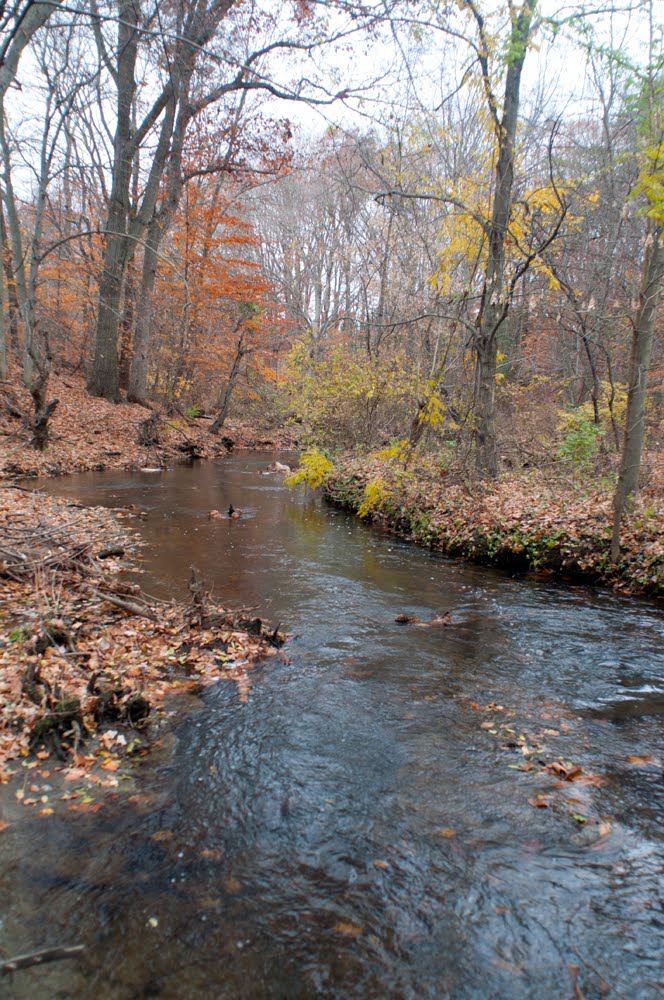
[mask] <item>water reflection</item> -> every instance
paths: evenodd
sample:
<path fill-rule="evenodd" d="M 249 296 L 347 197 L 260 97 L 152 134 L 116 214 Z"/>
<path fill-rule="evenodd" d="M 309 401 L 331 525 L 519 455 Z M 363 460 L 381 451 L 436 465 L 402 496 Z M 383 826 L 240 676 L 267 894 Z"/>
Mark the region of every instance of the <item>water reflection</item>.
<path fill-rule="evenodd" d="M 662 771 L 629 767 L 628 754 L 663 754 L 660 720 L 646 712 L 611 722 L 601 707 L 664 685 L 661 614 L 655 607 L 451 564 L 368 529 L 302 492 L 291 494 L 260 471 L 274 456 L 241 456 L 229 462 L 173 470 L 157 478 L 133 474 L 91 474 L 49 484 L 53 492 L 114 507 L 132 503 L 146 510 L 145 586 L 159 596 L 184 595 L 192 562 L 212 583 L 218 600 L 257 608 L 295 633 L 288 663 L 271 662 L 257 671 L 249 702 L 242 705 L 232 684 L 221 683 L 179 725 L 177 753 L 144 769 L 139 802 L 117 804 L 96 815 L 28 822 L 27 834 L 4 834 L 2 945 L 8 954 L 46 943 L 85 942 L 84 960 L 15 977 L 10 997 L 195 998 L 510 998 L 613 995 L 650 998 L 659 993 L 661 943 Z M 559 731 L 556 752 L 607 778 L 581 805 L 539 810 L 527 803 L 549 779 L 513 770 L 510 756 L 485 729 L 477 706 L 492 702 Z M 571 818 L 592 800 L 614 826 L 601 841 Z M 399 628 L 392 619 L 400 611 L 425 619 L 450 611 L 454 625 L 444 629 Z M 206 513 L 233 505 L 256 512 L 250 519 L 210 521 Z"/>

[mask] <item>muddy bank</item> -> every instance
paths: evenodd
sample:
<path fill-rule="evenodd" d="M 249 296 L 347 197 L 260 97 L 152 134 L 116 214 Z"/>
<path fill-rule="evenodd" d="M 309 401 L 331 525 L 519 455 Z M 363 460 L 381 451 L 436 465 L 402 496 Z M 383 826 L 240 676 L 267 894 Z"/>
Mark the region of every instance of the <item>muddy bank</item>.
<path fill-rule="evenodd" d="M 193 691 L 223 677 L 236 682 L 242 699 L 248 695 L 251 666 L 280 649 L 284 637 L 256 617 L 220 607 L 211 601 L 204 580 L 193 570 L 189 582 L 190 602 L 158 601 L 124 578 L 121 571 L 135 567 L 140 543 L 131 523 L 142 512 L 131 508 L 115 511 L 88 507 L 17 488 L 0 488 L 0 781 L 8 781 L 25 766 L 43 768 L 49 759 L 61 771 L 114 772 L 122 757 L 143 752 L 150 743 L 163 701 L 176 692 Z M 42 808 L 44 800 L 23 783 L 21 802 Z"/>
<path fill-rule="evenodd" d="M 622 559 L 615 565 L 610 558 L 611 518 L 611 495 L 606 489 L 584 489 L 569 481 L 562 486 L 544 485 L 524 477 L 498 483 L 444 483 L 431 477 L 410 472 L 403 474 L 378 462 L 348 459 L 337 464 L 322 488 L 327 500 L 356 513 L 362 511 L 372 522 L 401 536 L 449 556 L 495 566 L 516 574 L 535 572 L 550 574 L 575 582 L 610 587 L 627 594 L 659 598 L 664 597 L 664 505 L 662 495 L 655 485 L 643 492 L 622 533 Z"/>

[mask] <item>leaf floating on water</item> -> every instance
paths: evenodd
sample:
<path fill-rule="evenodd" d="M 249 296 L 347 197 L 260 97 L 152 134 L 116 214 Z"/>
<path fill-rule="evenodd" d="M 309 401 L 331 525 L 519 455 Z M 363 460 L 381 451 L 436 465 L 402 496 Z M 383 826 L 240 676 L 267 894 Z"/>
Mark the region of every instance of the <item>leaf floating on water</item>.
<path fill-rule="evenodd" d="M 0 820 L 0 833 L 3 832 L 10 827 L 10 823 L 9 822 Z"/>
<path fill-rule="evenodd" d="M 385 870 L 389 868 L 388 862 L 383 859 L 377 859 L 373 861 L 374 867 L 378 869 Z"/>
<path fill-rule="evenodd" d="M 537 798 L 532 798 L 528 799 L 528 803 L 533 806 L 537 808 L 548 808 L 550 804 L 548 800 L 542 797 L 538 796 Z"/>
<path fill-rule="evenodd" d="M 241 891 L 242 885 L 235 877 L 229 876 L 225 881 L 225 888 L 229 894 L 236 894 Z"/>
<path fill-rule="evenodd" d="M 359 925 L 354 923 L 351 921 L 338 921 L 333 928 L 336 932 L 348 937 L 356 938 L 360 936 L 364 933 L 364 928 Z"/>
<path fill-rule="evenodd" d="M 448 839 L 450 839 L 456 836 L 456 830 L 452 828 L 441 828 L 436 831 L 436 835 Z"/>
<path fill-rule="evenodd" d="M 172 830 L 165 829 L 154 832 L 151 836 L 151 839 L 157 842 L 166 842 L 171 840 L 174 835 Z"/>
<path fill-rule="evenodd" d="M 581 767 L 576 765 L 566 764 L 556 761 L 546 764 L 546 769 L 566 781 L 572 782 L 579 779 L 584 773 Z"/>
<path fill-rule="evenodd" d="M 656 758 L 651 754 L 647 754 L 643 755 L 628 755 L 625 760 L 630 764 L 636 766 L 647 765 L 656 763 Z"/>
<path fill-rule="evenodd" d="M 202 859 L 214 861 L 220 861 L 224 858 L 225 852 L 223 848 L 203 848 L 199 854 Z"/>
<path fill-rule="evenodd" d="M 80 813 L 95 813 L 105 806 L 103 802 L 99 802 L 85 801 L 69 806 L 69 811 Z"/>

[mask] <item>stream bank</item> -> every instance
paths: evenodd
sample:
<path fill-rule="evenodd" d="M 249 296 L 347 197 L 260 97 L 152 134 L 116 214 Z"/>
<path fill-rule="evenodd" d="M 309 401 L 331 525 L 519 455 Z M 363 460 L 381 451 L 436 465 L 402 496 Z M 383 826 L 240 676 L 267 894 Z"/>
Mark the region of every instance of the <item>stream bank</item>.
<path fill-rule="evenodd" d="M 656 478 L 642 493 L 623 527 L 621 560 L 616 565 L 610 558 L 612 496 L 609 484 L 575 482 L 573 478 L 557 484 L 543 482 L 538 476 L 513 474 L 499 483 L 447 479 L 446 470 L 405 472 L 374 458 L 347 457 L 337 461 L 321 486 L 326 499 L 367 519 L 405 539 L 452 557 L 498 567 L 518 576 L 531 572 L 554 575 L 572 582 L 604 586 L 628 595 L 664 598 L 664 490 Z"/>
<path fill-rule="evenodd" d="M 208 433 L 213 417 L 195 415 L 174 407 L 151 410 L 138 404 L 116 403 L 88 395 L 82 376 L 72 373 L 50 375 L 49 396 L 59 400 L 49 424 L 49 443 L 42 453 L 30 447 L 32 402 L 18 372 L 14 370 L 12 382 L 0 383 L 0 480 L 23 477 L 56 476 L 93 470 L 164 468 L 191 458 L 210 459 L 227 456 L 235 447 L 262 450 L 293 447 L 295 442 L 292 432 L 277 428 L 257 428 L 238 420 L 228 420 L 218 435 Z"/>
<path fill-rule="evenodd" d="M 194 691 L 222 678 L 233 680 L 245 700 L 250 685 L 249 672 L 254 663 L 276 653 L 285 638 L 252 614 L 230 611 L 213 601 L 203 577 L 191 567 L 188 582 L 189 600 L 160 599 L 144 594 L 139 584 L 127 578 L 127 571 L 136 570 L 141 541 L 131 522 L 140 522 L 143 512 L 134 505 L 114 510 L 88 506 L 15 487 L 0 488 L 0 781 L 6 783 L 18 774 L 28 778 L 33 768 L 55 768 L 66 782 L 83 778 L 106 787 L 119 785 L 113 775 L 125 757 L 144 753 L 159 729 L 160 708 L 172 694 Z M 20 802 L 50 816 L 55 805 L 33 776 L 16 791 Z M 68 803 L 72 794 L 60 795 Z"/>

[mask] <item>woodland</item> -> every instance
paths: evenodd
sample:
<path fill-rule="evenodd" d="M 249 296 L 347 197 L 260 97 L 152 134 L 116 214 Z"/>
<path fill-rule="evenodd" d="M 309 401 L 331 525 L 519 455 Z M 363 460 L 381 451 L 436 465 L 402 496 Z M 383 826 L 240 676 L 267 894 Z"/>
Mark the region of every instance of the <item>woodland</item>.
<path fill-rule="evenodd" d="M 222 996 L 331 995 L 486 995 L 486 973 L 510 980 L 495 996 L 563 995 L 561 968 L 574 997 L 616 995 L 661 985 L 657 874 L 661 733 L 647 727 L 661 710 L 655 616 L 664 591 L 664 319 L 664 21 L 655 0 L 0 0 L 0 786 L 0 831 L 27 886 L 9 906 L 2 952 L 45 946 L 0 962 L 0 978 L 83 955 L 81 996 L 175 995 L 209 995 L 216 975 Z M 230 611 L 195 567 L 181 566 L 187 600 L 152 596 L 137 583 L 148 511 L 135 503 L 94 508 L 48 492 L 42 477 L 130 469 L 139 485 L 182 462 L 219 473 L 214 498 L 236 477 L 260 508 L 197 509 L 181 534 L 203 541 L 230 593 L 253 541 L 269 566 L 247 571 L 289 591 L 297 573 L 308 580 L 276 623 L 261 618 L 263 604 Z M 191 742 L 180 740 L 185 778 L 172 767 L 162 804 L 139 784 L 134 762 L 161 745 L 175 698 L 220 681 Z M 370 548 L 379 536 L 338 511 L 277 488 L 283 484 L 319 489 L 328 502 L 387 532 L 452 558 L 499 567 L 441 579 L 439 563 L 413 546 Z M 70 815 L 105 809 L 130 820 L 76 818 L 90 840 L 39 834 L 27 853 L 22 822 L 64 831 Z M 279 452 L 280 461 L 238 472 L 222 461 L 241 448 Z M 53 889 L 44 849 L 63 853 L 65 874 Z M 266 674 L 283 688 L 244 710 Z M 495 582 L 528 576 L 513 606 Z M 94 856 L 112 827 L 111 860 L 95 875 Z M 295 557 L 272 541 L 281 532 L 306 541 Z M 416 985 L 445 954 L 435 994 Z M 287 961 L 307 938 L 311 955 L 292 975 Z M 296 512 L 286 525 L 268 520 L 285 497 Z M 436 929 L 451 927 L 448 944 L 418 951 Z M 161 510 L 164 540 L 183 524 Z M 74 922 L 58 921 L 72 885 Z M 266 924 L 245 915 L 266 896 Z M 36 920 L 21 909 L 33 898 L 46 901 Z M 262 513 L 264 535 L 238 534 Z M 65 977 L 58 988 L 30 996 L 73 995 Z M 269 975 L 268 992 L 250 992 L 258 974 Z M 410 608 L 419 592 L 441 609 Z M 386 979 L 358 979 L 363 952 L 368 970 Z M 311 607 L 324 623 L 307 637 Z M 340 569 L 342 540 L 353 566 Z M 288 627 L 300 642 L 291 660 Z"/>
<path fill-rule="evenodd" d="M 292 481 L 323 488 L 330 499 L 407 537 L 452 555 L 611 585 L 631 593 L 660 596 L 664 571 L 661 413 L 664 368 L 659 304 L 664 273 L 664 48 L 656 3 L 555 5 L 541 0 L 441 3 L 294 0 L 285 5 L 249 0 L 83 0 L 69 4 L 18 0 L 0 11 L 0 390 L 3 478 L 91 469 L 155 466 L 224 454 L 235 445 L 292 444 L 305 451 Z M 128 595 L 94 579 L 107 533 L 90 523 L 90 544 L 67 541 L 67 512 L 52 505 L 45 522 L 18 490 L 4 490 L 2 572 L 15 609 L 48 567 L 72 574 L 92 600 L 127 610 Z M 31 530 L 44 540 L 42 557 L 26 554 Z M 28 725 L 21 746 L 35 745 Z"/>

